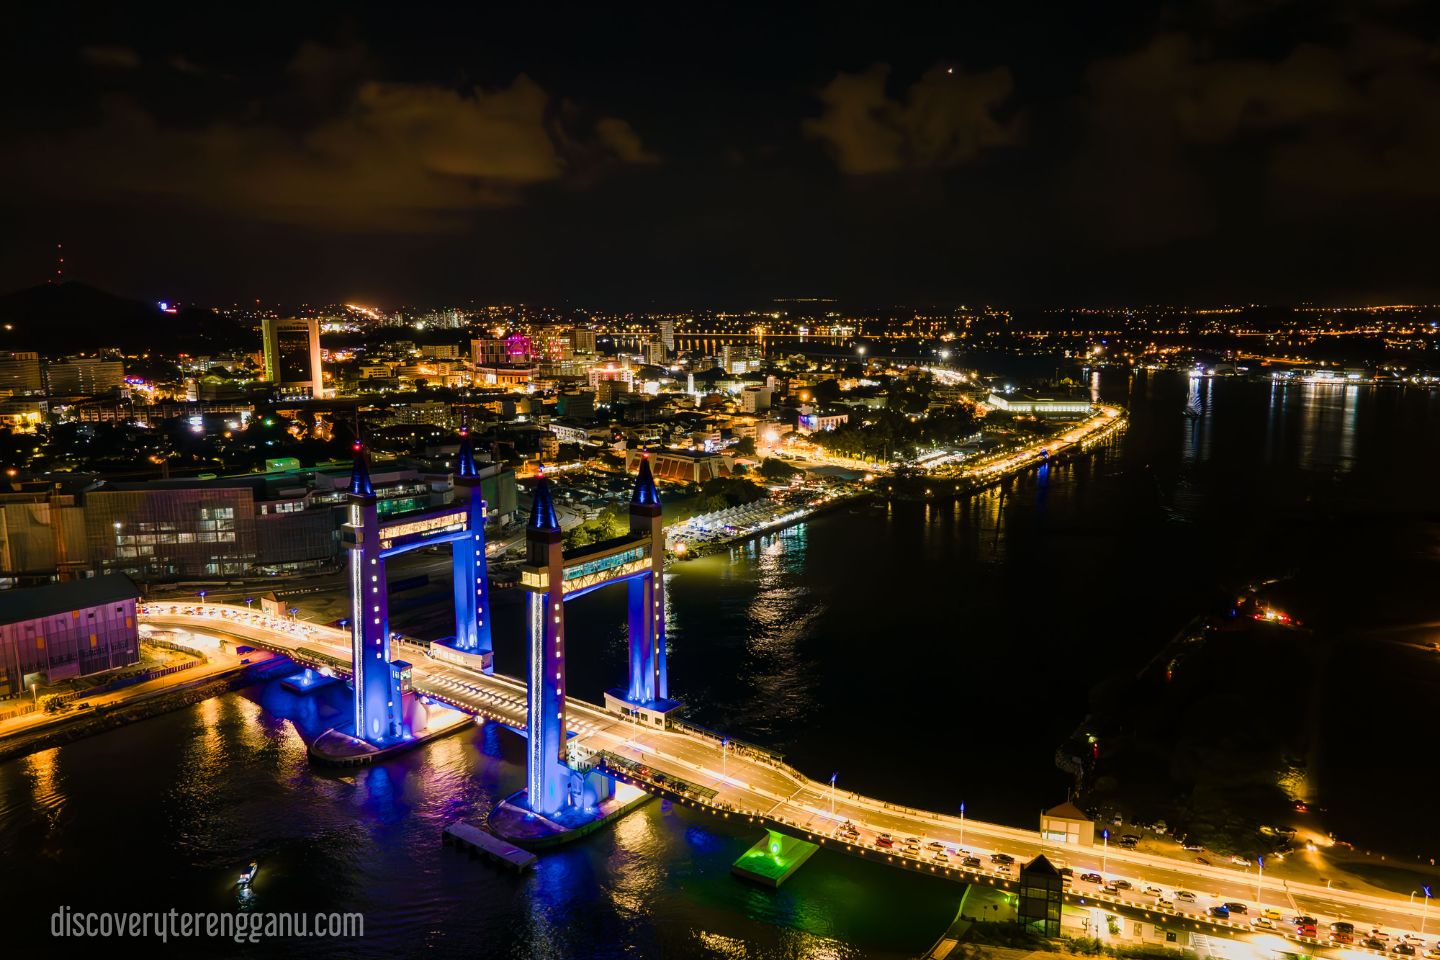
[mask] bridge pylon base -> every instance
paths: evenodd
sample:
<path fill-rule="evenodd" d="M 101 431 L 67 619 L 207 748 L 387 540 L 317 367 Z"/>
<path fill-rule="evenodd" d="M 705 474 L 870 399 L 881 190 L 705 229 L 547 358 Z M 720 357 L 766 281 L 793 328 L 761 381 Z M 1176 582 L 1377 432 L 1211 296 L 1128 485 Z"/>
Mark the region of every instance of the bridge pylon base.
<path fill-rule="evenodd" d="M 666 727 L 670 718 L 679 714 L 685 708 L 682 701 L 663 699 L 647 701 L 635 701 L 630 699 L 623 689 L 613 688 L 606 691 L 604 697 L 604 707 L 607 712 L 630 718 L 644 725 L 662 729 Z"/>
<path fill-rule="evenodd" d="M 654 798 L 649 794 L 627 784 L 612 782 L 610 795 L 589 805 L 576 804 L 550 815 L 536 814 L 528 808 L 527 791 L 522 790 L 508 797 L 493 809 L 486 825 L 492 833 L 515 846 L 534 851 L 557 847 L 575 841 L 616 820 Z M 580 777 L 582 787 L 588 778 Z M 582 796 L 594 796 L 588 792 Z"/>

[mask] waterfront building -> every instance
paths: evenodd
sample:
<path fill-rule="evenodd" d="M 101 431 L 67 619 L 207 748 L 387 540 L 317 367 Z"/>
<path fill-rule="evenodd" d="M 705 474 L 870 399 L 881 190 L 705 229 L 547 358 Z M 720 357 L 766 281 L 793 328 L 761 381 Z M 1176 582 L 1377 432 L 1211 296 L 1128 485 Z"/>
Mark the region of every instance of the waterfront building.
<path fill-rule="evenodd" d="M 265 376 L 279 394 L 288 397 L 321 397 L 324 391 L 319 334 L 319 321 L 314 318 L 265 318 L 262 323 Z"/>
<path fill-rule="evenodd" d="M 1046 811 L 1041 815 L 1040 832 L 1045 841 L 1083 847 L 1093 846 L 1095 834 L 1095 822 L 1073 803 L 1068 801 Z"/>
<path fill-rule="evenodd" d="M 656 479 L 685 483 L 701 483 L 717 477 L 729 476 L 731 472 L 728 460 L 721 454 L 698 450 L 658 449 L 649 452 L 649 463 Z M 630 449 L 627 453 L 626 468 L 628 472 L 638 473 L 646 452 L 636 449 Z"/>
<path fill-rule="evenodd" d="M 139 656 L 136 601 L 141 594 L 134 583 L 121 573 L 5 592 L 0 607 L 0 696 L 14 696 L 29 690 L 36 682 L 50 683 L 136 663 Z"/>
<path fill-rule="evenodd" d="M 1086 416 L 1092 412 L 1092 405 L 1087 399 L 1016 392 L 1009 393 L 991 392 L 985 403 L 992 408 L 1014 414 L 1061 418 Z"/>

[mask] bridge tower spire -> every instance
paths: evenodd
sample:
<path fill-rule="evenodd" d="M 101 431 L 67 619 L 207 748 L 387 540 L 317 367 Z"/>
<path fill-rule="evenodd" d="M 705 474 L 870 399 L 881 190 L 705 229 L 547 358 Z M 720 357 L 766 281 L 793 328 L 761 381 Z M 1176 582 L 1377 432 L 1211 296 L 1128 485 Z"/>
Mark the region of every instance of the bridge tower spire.
<path fill-rule="evenodd" d="M 633 704 L 648 704 L 668 698 L 668 684 L 665 660 L 664 560 L 665 552 L 661 502 L 647 452 L 642 452 L 636 483 L 629 510 L 631 533 L 647 535 L 650 546 L 650 569 L 647 575 L 628 580 L 629 672 L 627 699 Z"/>
<path fill-rule="evenodd" d="M 485 527 L 487 506 L 482 494 L 482 482 L 475 458 L 472 439 L 467 429 L 462 429 L 455 476 L 456 500 L 467 508 L 469 537 L 452 543 L 453 590 L 456 626 L 455 646 L 459 650 L 482 657 L 484 672 L 493 672 L 493 648 L 491 618 L 489 609 Z"/>
<path fill-rule="evenodd" d="M 351 612 L 354 702 L 354 736 L 372 744 L 386 743 L 403 736 L 402 713 L 391 664 L 385 568 L 381 550 L 378 499 L 370 479 L 364 446 L 357 440 L 353 445 L 354 457 L 347 499 L 349 517 L 341 535 L 348 551 L 352 604 Z"/>
<path fill-rule="evenodd" d="M 563 810 L 569 803 L 570 773 L 566 760 L 563 534 L 554 507 L 550 487 L 542 468 L 526 529 L 528 608 L 529 616 L 527 806 L 536 813 L 550 816 Z"/>

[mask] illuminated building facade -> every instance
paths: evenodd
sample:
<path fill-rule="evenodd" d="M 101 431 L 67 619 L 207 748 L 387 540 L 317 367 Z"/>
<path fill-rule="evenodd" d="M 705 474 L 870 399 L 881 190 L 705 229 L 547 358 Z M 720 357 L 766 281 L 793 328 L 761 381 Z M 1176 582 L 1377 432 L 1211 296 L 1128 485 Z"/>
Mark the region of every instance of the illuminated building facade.
<path fill-rule="evenodd" d="M 322 397 L 324 392 L 319 335 L 319 320 L 314 318 L 266 318 L 262 321 L 263 347 L 266 378 L 283 397 Z"/>
<path fill-rule="evenodd" d="M 6 592 L 0 607 L 0 697 L 22 693 L 41 681 L 48 683 L 132 664 L 139 660 L 136 602 L 140 594 L 134 583 L 120 573 L 100 577 Z"/>

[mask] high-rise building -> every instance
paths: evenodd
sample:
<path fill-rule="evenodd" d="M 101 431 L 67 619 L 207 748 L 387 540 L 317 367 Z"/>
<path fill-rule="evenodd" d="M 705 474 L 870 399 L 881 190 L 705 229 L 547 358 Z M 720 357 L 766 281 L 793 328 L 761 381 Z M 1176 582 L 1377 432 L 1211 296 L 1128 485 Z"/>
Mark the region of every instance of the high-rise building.
<path fill-rule="evenodd" d="M 312 318 L 266 318 L 262 322 L 265 377 L 283 395 L 321 397 L 324 391 L 319 336 L 319 320 Z"/>
<path fill-rule="evenodd" d="M 643 345 L 643 358 L 645 363 L 660 366 L 666 363 L 667 351 L 665 344 L 658 337 L 646 341 Z"/>
<path fill-rule="evenodd" d="M 660 325 L 660 338 L 665 350 L 669 355 L 673 355 L 675 348 L 675 324 L 673 320 L 669 319 L 663 319 Z"/>
<path fill-rule="evenodd" d="M 593 329 L 577 328 L 572 331 L 572 339 L 575 354 L 594 355 L 597 351 L 597 335 Z"/>
<path fill-rule="evenodd" d="M 43 393 L 40 361 L 37 353 L 32 352 L 2 351 L 0 355 L 0 394 L 22 395 Z"/>
<path fill-rule="evenodd" d="M 96 358 L 75 357 L 45 365 L 49 394 L 54 395 L 77 395 L 96 396 L 120 388 L 124 381 L 124 366 L 122 361 Z"/>
<path fill-rule="evenodd" d="M 506 349 L 506 340 L 499 338 L 480 338 L 471 340 L 472 363 L 477 367 L 484 366 L 493 366 L 506 363 L 508 357 Z"/>
<path fill-rule="evenodd" d="M 736 374 L 750 372 L 759 369 L 763 356 L 760 346 L 755 343 L 741 342 L 739 343 L 727 343 L 722 346 L 722 366 L 726 373 Z"/>

